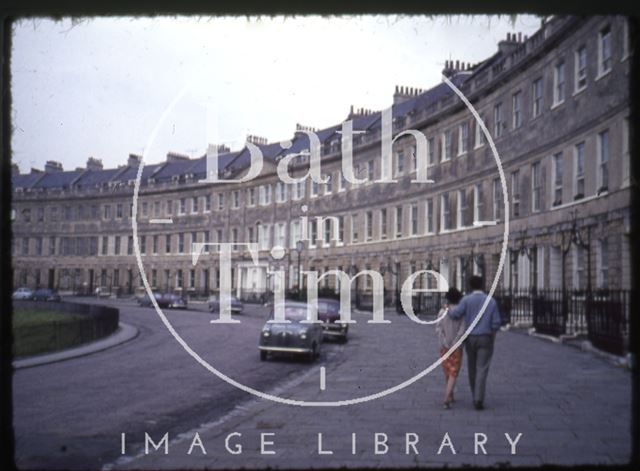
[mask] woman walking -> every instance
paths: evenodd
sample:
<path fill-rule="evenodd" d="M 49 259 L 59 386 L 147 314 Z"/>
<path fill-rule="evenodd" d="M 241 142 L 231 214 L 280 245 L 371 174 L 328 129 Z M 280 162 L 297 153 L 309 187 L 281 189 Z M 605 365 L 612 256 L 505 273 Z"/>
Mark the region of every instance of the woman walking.
<path fill-rule="evenodd" d="M 452 286 L 445 295 L 446 302 L 444 306 L 438 314 L 439 321 L 436 327 L 440 344 L 440 357 L 443 357 L 449 350 L 462 336 L 465 330 L 464 320 L 462 318 L 457 320 L 448 315 L 448 311 L 454 307 L 459 302 L 462 297 L 461 292 Z M 462 361 L 462 348 L 458 347 L 449 357 L 442 362 L 446 383 L 444 403 L 444 408 L 449 409 L 451 404 L 454 400 L 453 393 L 457 377 L 461 367 Z"/>

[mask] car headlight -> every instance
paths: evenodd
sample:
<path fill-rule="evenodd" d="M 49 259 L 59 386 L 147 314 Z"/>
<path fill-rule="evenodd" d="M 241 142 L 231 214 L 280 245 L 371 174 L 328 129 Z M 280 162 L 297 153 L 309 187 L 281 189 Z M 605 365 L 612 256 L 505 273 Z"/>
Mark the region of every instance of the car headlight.
<path fill-rule="evenodd" d="M 305 331 L 301 331 L 300 334 L 300 338 L 302 339 L 306 339 L 307 337 L 307 332 Z"/>
<path fill-rule="evenodd" d="M 268 331 L 263 331 L 263 335 L 264 337 L 268 337 L 270 336 L 270 332 Z"/>

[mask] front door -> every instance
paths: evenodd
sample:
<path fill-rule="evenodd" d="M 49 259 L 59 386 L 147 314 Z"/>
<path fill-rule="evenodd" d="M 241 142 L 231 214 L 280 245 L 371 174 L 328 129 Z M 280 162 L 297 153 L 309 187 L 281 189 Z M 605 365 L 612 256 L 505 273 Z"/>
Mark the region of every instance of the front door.
<path fill-rule="evenodd" d="M 48 288 L 50 289 L 54 289 L 55 287 L 55 269 L 49 269 L 48 276 Z"/>

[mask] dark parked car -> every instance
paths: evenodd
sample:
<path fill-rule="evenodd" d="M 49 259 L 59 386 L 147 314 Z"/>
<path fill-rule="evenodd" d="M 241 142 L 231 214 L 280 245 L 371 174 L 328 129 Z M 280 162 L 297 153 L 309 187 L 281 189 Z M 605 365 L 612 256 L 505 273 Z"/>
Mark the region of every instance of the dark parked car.
<path fill-rule="evenodd" d="M 309 361 L 313 361 L 319 356 L 323 333 L 320 323 L 300 323 L 307 318 L 307 303 L 285 301 L 284 309 L 285 319 L 290 323 L 276 322 L 271 322 L 274 318 L 274 309 L 271 313 L 260 334 L 259 347 L 261 360 L 266 360 L 269 354 L 278 353 L 305 355 Z"/>
<path fill-rule="evenodd" d="M 171 293 L 164 293 L 154 292 L 153 295 L 157 303 L 160 308 L 177 308 L 186 309 L 188 304 L 187 300 L 181 296 L 177 294 Z M 153 306 L 153 305 L 149 296 L 147 292 L 143 297 L 138 300 L 140 307 L 149 307 Z"/>
<path fill-rule="evenodd" d="M 232 314 L 238 314 L 243 312 L 244 306 L 242 302 L 237 297 L 232 295 L 231 298 L 231 308 Z M 209 307 L 210 312 L 219 312 L 220 308 L 220 299 L 219 295 L 215 294 L 210 296 L 208 301 Z"/>
<path fill-rule="evenodd" d="M 38 301 L 50 301 L 57 302 L 61 301 L 60 295 L 55 291 L 51 289 L 42 288 L 35 291 L 32 299 Z"/>
<path fill-rule="evenodd" d="M 347 342 L 348 328 L 348 324 L 344 323 L 340 323 L 340 301 L 338 300 L 327 298 L 318 298 L 318 319 L 323 322 L 322 326 L 325 339 L 329 337 L 335 338 L 343 342 Z"/>

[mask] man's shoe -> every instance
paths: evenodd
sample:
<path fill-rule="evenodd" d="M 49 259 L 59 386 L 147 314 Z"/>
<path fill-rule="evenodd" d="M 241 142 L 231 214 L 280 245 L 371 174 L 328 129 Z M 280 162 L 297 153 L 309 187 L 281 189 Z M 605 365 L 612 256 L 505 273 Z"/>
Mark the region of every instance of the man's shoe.
<path fill-rule="evenodd" d="M 480 401 L 475 401 L 474 404 L 474 408 L 477 410 L 483 410 L 484 408 L 483 403 Z"/>

